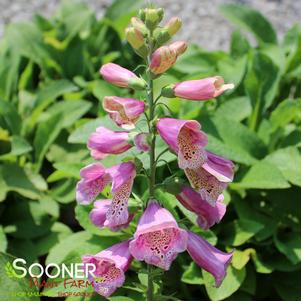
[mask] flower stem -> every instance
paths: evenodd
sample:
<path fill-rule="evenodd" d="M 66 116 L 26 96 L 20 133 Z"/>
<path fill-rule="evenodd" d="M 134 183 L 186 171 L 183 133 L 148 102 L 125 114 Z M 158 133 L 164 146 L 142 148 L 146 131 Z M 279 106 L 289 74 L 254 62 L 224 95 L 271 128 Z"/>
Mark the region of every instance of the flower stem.
<path fill-rule="evenodd" d="M 155 195 L 156 175 L 155 147 L 156 143 L 156 139 L 155 116 L 155 104 L 153 92 L 153 81 L 151 72 L 149 68 L 152 54 L 153 50 L 153 41 L 152 32 L 150 32 L 149 41 L 149 54 L 147 60 L 148 67 L 147 72 L 147 91 L 146 91 L 149 108 L 148 123 L 150 141 L 149 162 L 150 166 L 149 181 L 149 200 L 154 199 Z M 152 275 L 152 266 L 149 264 L 147 268 L 148 274 L 147 300 L 148 301 L 154 301 L 154 287 Z"/>

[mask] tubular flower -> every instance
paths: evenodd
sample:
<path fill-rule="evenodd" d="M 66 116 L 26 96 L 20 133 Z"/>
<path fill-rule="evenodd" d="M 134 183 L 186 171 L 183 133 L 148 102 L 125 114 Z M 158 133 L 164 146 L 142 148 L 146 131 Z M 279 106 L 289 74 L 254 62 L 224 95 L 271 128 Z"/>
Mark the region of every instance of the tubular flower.
<path fill-rule="evenodd" d="M 135 166 L 133 162 L 129 161 L 129 162 L 122 163 L 106 169 L 101 164 L 97 163 L 89 165 L 81 170 L 80 174 L 82 178 L 77 185 L 76 192 L 77 201 L 81 204 L 90 204 L 97 196 L 108 184 L 112 183 L 112 187 L 111 191 L 113 196 L 111 205 L 106 213 L 106 221 L 104 222 L 104 226 L 113 229 L 127 223 L 129 219 L 128 204 L 128 199 L 131 192 L 134 179 L 136 175 Z"/>
<path fill-rule="evenodd" d="M 138 223 L 137 229 L 134 235 L 134 239 L 130 243 L 130 251 L 134 258 L 140 261 L 145 261 L 146 263 L 154 265 L 163 269 L 168 270 L 172 262 L 176 257 L 178 253 L 185 251 L 187 246 L 187 233 L 178 227 L 177 223 L 169 211 L 162 207 L 154 200 L 149 202 L 148 206 L 142 215 Z"/>
<path fill-rule="evenodd" d="M 178 161 L 179 167 L 183 169 L 188 168 L 194 169 L 198 168 L 204 164 L 207 158 L 206 152 L 204 148 L 207 144 L 208 140 L 206 134 L 200 130 L 201 126 L 197 121 L 191 120 L 179 120 L 171 118 L 163 118 L 158 121 L 157 126 L 158 131 L 163 140 L 165 141 L 174 152 L 178 154 Z"/>
<path fill-rule="evenodd" d="M 88 279 L 93 285 L 96 292 L 102 296 L 107 298 L 114 293 L 117 288 L 122 286 L 125 280 L 125 273 L 129 267 L 133 259 L 129 251 L 129 241 L 126 241 L 116 244 L 109 248 L 100 252 L 95 255 L 85 255 L 81 258 L 84 265 L 84 269 L 88 272 Z M 95 270 L 93 273 L 89 272 L 87 264 L 94 264 Z"/>
<path fill-rule="evenodd" d="M 100 160 L 104 158 L 110 154 L 119 154 L 125 152 L 133 146 L 129 142 L 129 132 L 116 132 L 108 129 L 104 127 L 98 127 L 95 132 L 90 135 L 87 145 L 91 152 L 91 156 L 96 160 Z"/>
<path fill-rule="evenodd" d="M 184 186 L 181 191 L 176 197 L 184 207 L 190 211 L 194 212 L 197 216 L 197 222 L 202 229 L 207 230 L 215 224 L 220 222 L 224 215 L 226 211 L 226 207 L 224 203 L 223 204 L 224 197 L 221 193 L 217 200 L 215 206 L 210 205 L 207 201 L 202 198 L 198 193 L 188 186 Z"/>
<path fill-rule="evenodd" d="M 107 213 L 112 204 L 112 200 L 108 199 L 104 200 L 98 200 L 94 202 L 94 207 L 90 213 L 90 219 L 92 223 L 96 226 L 100 228 L 104 228 L 106 223 L 110 222 L 107 219 Z M 121 224 L 115 227 L 111 228 L 112 231 L 117 231 L 121 229 L 126 228 L 131 221 L 134 216 L 135 215 L 131 214 L 130 213 L 128 221 L 124 224 Z"/>
<path fill-rule="evenodd" d="M 126 87 L 138 89 L 143 89 L 146 85 L 145 81 L 143 79 L 139 78 L 132 72 L 116 64 L 112 63 L 108 63 L 104 65 L 100 68 L 100 73 L 105 80 L 117 86 L 122 87 Z"/>
<path fill-rule="evenodd" d="M 167 97 L 178 97 L 191 100 L 207 100 L 221 95 L 224 91 L 235 88 L 233 84 L 224 84 L 224 79 L 218 75 L 214 77 L 206 78 L 205 79 L 185 81 L 174 85 L 168 86 L 162 89 L 162 94 Z"/>
<path fill-rule="evenodd" d="M 157 75 L 162 73 L 169 69 L 176 61 L 177 57 L 184 52 L 187 48 L 187 44 L 183 41 L 179 41 L 172 44 L 168 46 L 163 46 L 157 49 L 153 54 L 151 60 L 150 69 L 153 73 Z"/>
<path fill-rule="evenodd" d="M 219 250 L 211 245 L 205 240 L 199 236 L 187 230 L 188 236 L 188 243 L 187 250 L 190 255 L 197 265 L 213 275 L 216 283 L 216 287 L 220 286 L 223 280 L 226 275 L 226 271 L 228 266 L 232 259 L 233 253 L 226 253 Z"/>
<path fill-rule="evenodd" d="M 103 102 L 103 107 L 105 111 L 109 113 L 110 118 L 119 126 L 125 129 L 129 130 L 134 128 L 137 121 L 145 109 L 145 102 L 134 99 L 128 98 L 123 98 L 115 96 L 105 96 Z"/>
<path fill-rule="evenodd" d="M 77 183 L 76 192 L 76 198 L 78 203 L 83 205 L 90 204 L 105 187 L 110 183 L 111 179 L 110 175 L 106 171 L 106 170 L 102 164 L 98 164 L 94 163 L 96 164 L 91 164 L 81 169 L 80 174 L 81 180 Z"/>
<path fill-rule="evenodd" d="M 150 148 L 149 144 L 147 140 L 147 133 L 140 133 L 134 137 L 134 143 L 135 145 L 140 151 L 147 152 L 151 149 Z"/>
<path fill-rule="evenodd" d="M 200 168 L 196 169 L 186 168 L 185 173 L 191 185 L 201 196 L 204 199 L 214 206 L 219 196 L 227 186 L 227 184 L 233 180 L 234 170 L 234 166 L 232 162 L 228 160 L 209 152 L 206 152 L 207 156 L 207 160 Z"/>

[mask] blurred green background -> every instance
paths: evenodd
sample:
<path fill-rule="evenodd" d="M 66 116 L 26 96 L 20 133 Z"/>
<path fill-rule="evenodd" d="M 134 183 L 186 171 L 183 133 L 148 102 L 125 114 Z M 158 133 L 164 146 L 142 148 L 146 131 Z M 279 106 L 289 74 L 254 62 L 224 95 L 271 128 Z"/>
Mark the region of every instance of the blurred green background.
<path fill-rule="evenodd" d="M 157 194 L 179 220 L 186 220 L 186 226 L 193 228 L 222 250 L 235 250 L 234 258 L 224 282 L 219 289 L 212 288 L 213 280 L 209 274 L 196 267 L 187 254 L 180 255 L 169 272 L 163 276 L 163 291 L 159 300 L 180 300 L 189 301 L 208 300 L 249 301 L 253 300 L 300 301 L 301 289 L 301 208 L 300 203 L 301 187 L 301 28 L 297 25 L 288 30 L 280 42 L 270 22 L 258 12 L 245 6 L 224 5 L 219 10 L 234 26 L 229 51 L 207 51 L 195 45 L 190 45 L 188 50 L 168 73 L 156 81 L 156 91 L 166 84 L 215 75 L 223 76 L 226 82 L 235 82 L 235 90 L 209 102 L 193 102 L 176 99 L 164 99 L 171 112 L 162 105 L 162 113 L 178 118 L 198 120 L 209 137 L 208 149 L 237 163 L 235 179 L 226 191 L 227 214 L 220 224 L 205 232 L 197 229 L 194 218 L 177 201 L 173 195 L 159 190 Z M 87 6 L 73 1 L 63 3 L 54 17 L 48 19 L 37 15 L 31 22 L 11 24 L 7 27 L 0 45 L 0 249 L 0 300 L 39 300 L 39 297 L 12 297 L 15 291 L 36 291 L 29 288 L 28 279 L 21 280 L 8 276 L 6 263 L 16 257 L 26 258 L 28 264 L 35 262 L 46 263 L 80 262 L 80 255 L 87 253 L 95 253 L 121 239 L 129 237 L 134 228 L 118 233 L 98 229 L 89 222 L 88 216 L 91 206 L 75 206 L 75 186 L 79 176 L 79 169 L 92 161 L 85 144 L 89 135 L 98 125 L 113 126 L 102 109 L 101 101 L 105 95 L 134 96 L 132 91 L 118 89 L 104 82 L 97 73 L 101 65 L 112 61 L 132 70 L 142 63 L 124 40 L 124 29 L 143 3 L 135 0 L 113 1 L 102 19 L 97 19 L 94 12 Z M 141 269 L 141 263 L 135 263 L 127 275 L 126 284 L 110 300 L 120 301 L 143 300 L 146 276 Z M 166 155 L 158 171 L 157 183 L 169 176 L 169 169 L 178 172 L 174 155 Z M 134 196 L 142 199 L 148 185 L 143 176 L 135 179 Z M 62 290 L 60 286 L 44 289 L 42 300 L 57 296 Z M 65 300 L 95 301 L 104 300 L 100 296 L 88 297 L 69 297 Z M 105 159 L 105 164 L 110 165 L 121 160 L 122 156 Z M 256 47 L 250 47 L 249 36 L 256 39 Z M 145 155 L 137 155 L 144 165 L 148 164 Z"/>

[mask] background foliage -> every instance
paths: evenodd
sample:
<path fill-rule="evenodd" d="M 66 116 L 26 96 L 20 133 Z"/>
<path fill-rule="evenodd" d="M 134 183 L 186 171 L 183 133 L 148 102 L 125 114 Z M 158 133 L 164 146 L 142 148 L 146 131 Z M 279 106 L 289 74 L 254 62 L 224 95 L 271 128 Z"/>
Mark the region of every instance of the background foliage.
<path fill-rule="evenodd" d="M 270 300 L 299 301 L 301 272 L 301 208 L 300 204 L 301 166 L 301 30 L 298 24 L 288 31 L 283 40 L 279 41 L 271 24 L 258 12 L 244 6 L 226 5 L 221 8 L 221 13 L 238 28 L 232 33 L 230 52 L 217 51 L 209 52 L 193 44 L 168 74 L 157 80 L 156 90 L 169 83 L 219 74 L 228 82 L 234 82 L 237 89 L 211 102 L 191 102 L 177 99 L 163 100 L 172 110 L 164 113 L 183 119 L 198 119 L 209 136 L 209 149 L 236 162 L 236 175 L 226 194 L 228 211 L 223 221 L 211 231 L 203 232 L 197 228 L 194 217 L 177 202 L 174 196 L 163 191 L 157 192 L 181 222 L 202 234 L 224 251 L 235 249 L 234 259 L 224 282 L 219 289 L 212 288 L 213 280 L 210 275 L 196 267 L 185 254 L 180 255 L 170 271 L 164 275 L 162 300 L 226 300 L 231 301 Z M 104 95 L 131 95 L 131 91 L 117 89 L 101 80 L 97 71 L 102 64 L 113 61 L 132 70 L 141 61 L 124 41 L 124 29 L 139 6 L 139 0 L 114 1 L 101 20 L 97 20 L 93 11 L 82 4 L 64 2 L 55 16 L 49 20 L 37 15 L 32 22 L 8 25 L 0 47 L 0 235 L 1 266 L 0 273 L 1 300 L 14 300 L 9 293 L 29 288 L 21 281 L 7 276 L 4 267 L 12 256 L 25 258 L 27 262 L 58 263 L 79 262 L 83 253 L 95 253 L 115 242 L 117 236 L 129 237 L 134 229 L 116 233 L 98 229 L 89 222 L 88 215 L 90 207 L 75 206 L 75 185 L 79 177 L 79 169 L 91 161 L 85 144 L 90 133 L 101 124 L 112 128 L 102 109 L 101 102 Z M 119 301 L 142 300 L 146 278 L 140 263 L 135 263 L 132 269 L 140 271 L 138 278 L 129 270 L 126 284 L 111 300 Z M 170 175 L 168 167 L 177 171 L 175 157 L 166 154 L 158 172 L 159 182 Z M 130 203 L 135 207 L 135 198 L 144 198 L 147 185 L 145 179 L 139 176 L 135 181 L 134 196 Z M 45 295 L 55 297 L 62 287 L 44 289 Z M 119 157 L 106 159 L 105 164 L 112 165 L 113 160 L 123 160 Z M 138 160 L 147 167 L 145 156 L 137 156 Z M 37 300 L 40 298 L 16 297 L 16 300 Z M 79 297 L 67 297 L 68 301 L 85 299 Z M 103 300 L 98 296 L 84 300 Z M 134 155 L 130 150 L 125 156 Z"/>

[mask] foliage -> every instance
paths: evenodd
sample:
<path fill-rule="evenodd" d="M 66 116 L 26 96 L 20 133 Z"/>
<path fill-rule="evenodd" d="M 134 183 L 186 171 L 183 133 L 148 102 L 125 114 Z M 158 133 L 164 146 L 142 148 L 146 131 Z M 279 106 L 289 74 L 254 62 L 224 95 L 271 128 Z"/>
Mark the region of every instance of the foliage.
<path fill-rule="evenodd" d="M 163 280 L 165 295 L 172 295 L 175 300 L 270 300 L 298 301 L 300 293 L 299 282 L 301 270 L 301 210 L 298 204 L 301 182 L 301 142 L 301 29 L 297 24 L 287 32 L 282 42 L 278 41 L 273 27 L 261 14 L 246 7 L 229 5 L 221 7 L 221 11 L 238 29 L 232 33 L 230 53 L 221 51 L 208 52 L 196 46 L 191 46 L 170 72 L 159 81 L 156 91 L 168 83 L 220 74 L 227 82 L 234 81 L 236 89 L 214 101 L 205 103 L 165 99 L 172 112 L 164 112 L 177 118 L 198 120 L 209 136 L 209 149 L 236 162 L 236 178 L 227 190 L 228 212 L 225 219 L 205 234 L 223 250 L 235 249 L 234 258 L 224 283 L 219 289 L 213 288 L 211 276 L 190 263 L 188 255 L 179 256 L 177 263 Z M 102 96 L 133 92 L 116 89 L 99 78 L 98 69 L 104 63 L 113 61 L 131 69 L 139 60 L 124 41 L 123 29 L 139 5 L 138 1 L 115 1 L 101 20 L 97 20 L 94 13 L 85 5 L 65 2 L 51 20 L 37 15 L 31 23 L 12 24 L 8 26 L 0 48 L 0 189 L 1 241 L 0 250 L 26 259 L 27 263 L 78 260 L 83 252 L 96 252 L 112 242 L 117 234 L 106 230 L 102 231 L 88 223 L 88 212 L 75 206 L 75 184 L 79 176 L 78 169 L 91 161 L 85 145 L 88 135 L 100 124 L 110 127 L 101 106 Z M 145 272 L 137 262 L 132 268 L 140 271 L 138 279 L 131 275 L 124 286 L 116 294 L 124 297 L 113 297 L 112 300 L 141 300 L 141 294 L 145 289 Z M 194 220 L 172 195 L 159 190 L 160 197 L 168 200 L 169 207 L 183 223 Z M 162 181 L 170 175 L 169 169 L 176 170 L 175 156 L 163 155 L 167 162 L 159 166 L 158 175 Z M 17 285 L 12 279 L 2 276 L 8 255 L 1 255 L 1 292 Z M 146 179 L 138 176 L 135 195 L 143 198 L 147 187 Z M 121 160 L 120 156 L 104 160 L 108 166 Z M 250 32 L 256 41 L 254 46 L 249 40 L 249 36 L 240 30 Z M 46 295 L 54 296 L 58 292 L 44 290 Z M 120 232 L 126 238 L 130 233 Z M 140 160 L 144 164 L 146 159 L 142 156 Z M 90 300 L 102 300 L 99 296 Z"/>

